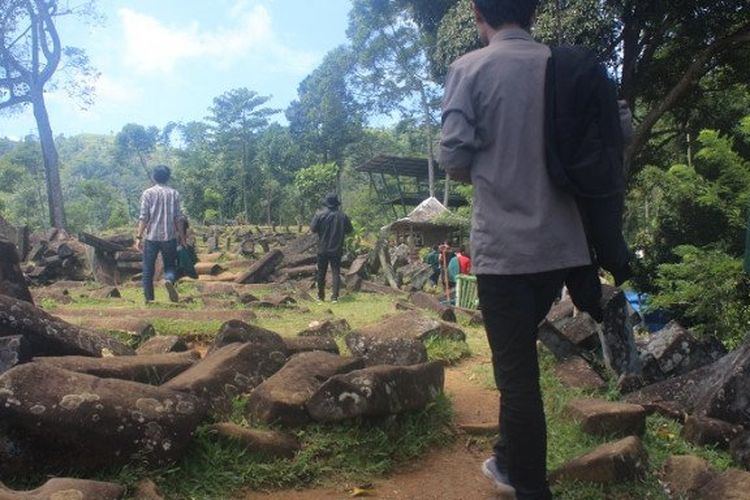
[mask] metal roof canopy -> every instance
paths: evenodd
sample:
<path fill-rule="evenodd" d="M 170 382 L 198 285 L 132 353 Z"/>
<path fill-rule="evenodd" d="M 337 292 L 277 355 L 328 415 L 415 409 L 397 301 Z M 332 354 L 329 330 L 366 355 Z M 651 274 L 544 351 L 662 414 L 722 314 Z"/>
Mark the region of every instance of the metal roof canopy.
<path fill-rule="evenodd" d="M 429 176 L 428 165 L 428 160 L 425 158 L 413 158 L 384 155 L 380 155 L 369 160 L 355 169 L 357 172 L 371 173 L 410 177 L 420 180 L 428 180 Z M 437 162 L 435 162 L 435 180 L 441 180 L 445 178 L 445 172 L 438 168 Z"/>

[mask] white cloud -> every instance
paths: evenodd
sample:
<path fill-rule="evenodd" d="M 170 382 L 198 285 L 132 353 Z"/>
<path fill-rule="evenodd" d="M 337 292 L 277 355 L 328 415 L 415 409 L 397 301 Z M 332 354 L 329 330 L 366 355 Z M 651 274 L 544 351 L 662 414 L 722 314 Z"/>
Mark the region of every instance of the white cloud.
<path fill-rule="evenodd" d="M 240 1 L 231 10 L 235 23 L 230 27 L 209 31 L 201 30 L 197 22 L 185 27 L 172 27 L 164 25 L 157 18 L 125 8 L 118 11 L 125 33 L 125 63 L 139 73 L 170 73 L 180 60 L 208 57 L 214 58 L 223 64 L 273 43 L 270 14 L 264 6 L 258 5 L 248 9 L 247 5 Z"/>
<path fill-rule="evenodd" d="M 131 84 L 122 83 L 105 75 L 101 75 L 98 79 L 95 85 L 96 99 L 96 103 L 117 104 L 125 104 L 132 103 L 138 100 L 141 96 L 140 90 Z"/>

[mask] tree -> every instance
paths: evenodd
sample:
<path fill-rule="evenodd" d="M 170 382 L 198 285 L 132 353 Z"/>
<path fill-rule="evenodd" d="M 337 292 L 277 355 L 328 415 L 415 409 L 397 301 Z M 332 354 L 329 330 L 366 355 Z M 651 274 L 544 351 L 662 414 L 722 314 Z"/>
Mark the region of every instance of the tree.
<path fill-rule="evenodd" d="M 305 167 L 315 162 L 343 164 L 343 158 L 346 146 L 361 138 L 363 120 L 361 110 L 348 86 L 347 77 L 351 73 L 354 62 L 353 53 L 344 47 L 339 47 L 329 52 L 319 67 L 301 82 L 298 89 L 298 99 L 292 102 L 286 111 L 291 135 L 302 143 L 308 151 L 313 153 L 312 157 L 302 158 Z"/>
<path fill-rule="evenodd" d="M 691 107 L 704 81 L 724 71 L 724 87 L 729 88 L 733 82 L 747 82 L 750 78 L 750 6 L 746 0 L 688 0 L 681 2 L 654 2 L 650 0 L 544 0 L 541 5 L 534 33 L 547 43 L 576 43 L 596 48 L 602 60 L 609 64 L 612 74 L 618 77 L 621 97 L 636 109 L 637 125 L 634 142 L 628 150 L 628 162 L 632 161 L 644 152 L 649 141 L 661 132 L 659 125 L 667 117 L 680 117 L 680 110 Z M 436 73 L 443 74 L 452 60 L 477 46 L 476 31 L 469 0 L 458 0 L 441 22 L 436 43 Z M 677 123 L 684 132 L 688 124 Z"/>
<path fill-rule="evenodd" d="M 326 194 L 334 189 L 336 185 L 336 181 L 339 175 L 339 167 L 333 163 L 327 163 L 323 164 L 316 164 L 298 171 L 295 176 L 294 185 L 299 195 L 298 202 L 302 217 L 309 217 Z"/>
<path fill-rule="evenodd" d="M 439 109 L 439 86 L 432 81 L 428 65 L 429 58 L 430 38 L 421 32 L 406 2 L 394 0 L 355 0 L 351 13 L 347 33 L 358 62 L 352 82 L 366 106 L 372 115 L 398 113 L 402 119 L 415 119 L 423 134 L 424 153 L 428 160 L 430 197 L 435 195 L 434 168 L 434 144 L 438 121 L 437 116 Z"/>
<path fill-rule="evenodd" d="M 148 159 L 155 149 L 160 137 L 159 128 L 151 126 L 147 129 L 139 124 L 130 123 L 125 125 L 115 138 L 115 144 L 116 148 L 115 153 L 117 160 L 123 163 L 127 163 L 133 158 L 137 158 L 147 178 L 151 179 L 151 173 L 148 166 Z"/>
<path fill-rule="evenodd" d="M 90 4 L 82 8 L 75 9 L 64 6 L 57 0 L 0 0 L 0 110 L 18 108 L 31 104 L 38 129 L 45 167 L 48 203 L 51 223 L 54 227 L 63 228 L 65 224 L 63 197 L 59 173 L 59 161 L 44 97 L 45 88 L 58 69 L 62 58 L 66 57 L 69 70 L 76 74 L 69 80 L 68 91 L 89 104 L 93 93 L 92 81 L 97 75 L 90 66 L 87 56 L 82 50 L 72 47 L 63 47 L 55 23 L 58 17 L 72 14 L 89 12 Z"/>
<path fill-rule="evenodd" d="M 252 220 L 252 200 L 256 198 L 260 188 L 257 166 L 254 161 L 256 151 L 255 147 L 258 133 L 268 126 L 270 116 L 277 114 L 279 110 L 262 106 L 270 100 L 271 96 L 262 96 L 246 88 L 237 88 L 229 91 L 215 98 L 209 110 L 210 114 L 207 118 L 211 135 L 211 144 L 214 151 L 219 157 L 223 167 L 220 178 L 230 190 L 230 196 L 226 199 L 231 202 L 233 198 L 241 197 L 241 207 L 246 220 Z M 241 173 L 239 186 L 232 182 L 238 169 Z"/>

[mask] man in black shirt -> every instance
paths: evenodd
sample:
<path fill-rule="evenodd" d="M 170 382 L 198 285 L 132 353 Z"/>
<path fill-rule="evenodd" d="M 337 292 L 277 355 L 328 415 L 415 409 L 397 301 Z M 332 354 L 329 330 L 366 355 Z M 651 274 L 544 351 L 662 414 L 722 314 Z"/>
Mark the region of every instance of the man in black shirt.
<path fill-rule="evenodd" d="M 319 240 L 317 264 L 318 268 L 317 277 L 318 297 L 322 302 L 325 297 L 325 285 L 327 269 L 330 263 L 332 275 L 332 302 L 337 302 L 340 288 L 340 269 L 345 235 L 354 231 L 351 222 L 347 215 L 339 210 L 340 202 L 336 194 L 332 193 L 327 195 L 323 201 L 324 208 L 317 213 L 313 219 L 311 225 L 312 232 L 318 234 Z"/>

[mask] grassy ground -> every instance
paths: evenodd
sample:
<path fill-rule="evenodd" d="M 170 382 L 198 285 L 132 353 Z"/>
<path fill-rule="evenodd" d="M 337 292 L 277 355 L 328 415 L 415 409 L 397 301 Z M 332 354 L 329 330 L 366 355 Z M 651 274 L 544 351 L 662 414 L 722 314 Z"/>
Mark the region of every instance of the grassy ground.
<path fill-rule="evenodd" d="M 186 458 L 168 469 L 146 472 L 133 467 L 108 473 L 102 478 L 116 480 L 131 485 L 138 479 L 149 476 L 162 488 L 167 498 L 210 498 L 225 497 L 244 489 L 267 489 L 347 482 L 364 483 L 423 453 L 425 449 L 446 444 L 452 439 L 450 402 L 444 397 L 423 411 L 379 420 L 364 420 L 331 426 L 311 425 L 294 431 L 305 448 L 294 460 L 269 460 L 216 440 L 201 430 L 194 441 Z M 609 440 L 583 434 L 576 425 L 563 416 L 563 408 L 569 400 L 584 397 L 615 398 L 616 392 L 589 393 L 564 387 L 554 375 L 554 359 L 543 350 L 541 356 L 542 383 L 548 420 L 549 450 L 549 466 L 551 470 Z M 358 294 L 344 298 L 338 304 L 305 302 L 299 304 L 310 310 L 256 309 L 259 324 L 283 335 L 293 335 L 313 321 L 335 316 L 347 319 L 354 328 L 376 321 L 384 315 L 396 313 L 392 296 Z M 483 329 L 462 324 L 468 336 L 465 343 L 429 341 L 427 346 L 430 359 L 441 359 L 463 371 L 477 384 L 489 388 L 494 388 L 489 353 Z M 678 424 L 657 416 L 651 416 L 644 442 L 650 457 L 651 471 L 658 471 L 670 455 L 691 453 L 702 457 L 719 469 L 727 469 L 732 463 L 727 452 L 691 446 L 680 437 Z M 644 481 L 617 486 L 605 486 L 565 483 L 554 486 L 556 498 L 574 500 L 668 498 L 652 472 Z M 208 338 L 219 329 L 220 321 L 156 319 L 154 325 L 159 334 L 193 335 L 201 331 Z M 65 307 L 100 307 L 104 310 L 142 308 L 139 288 L 131 287 L 123 289 L 124 301 L 93 301 L 86 299 Z M 158 290 L 156 310 L 166 307 L 182 307 L 199 312 L 203 306 L 200 300 L 188 305 L 170 306 Z M 198 294 L 192 283 L 180 284 L 180 292 L 185 296 Z M 232 420 L 244 424 L 242 412 L 237 412 Z M 480 443 L 488 451 L 492 446 L 488 438 Z M 57 305 L 46 301 L 44 306 L 55 312 Z"/>

